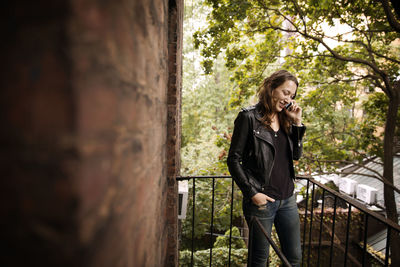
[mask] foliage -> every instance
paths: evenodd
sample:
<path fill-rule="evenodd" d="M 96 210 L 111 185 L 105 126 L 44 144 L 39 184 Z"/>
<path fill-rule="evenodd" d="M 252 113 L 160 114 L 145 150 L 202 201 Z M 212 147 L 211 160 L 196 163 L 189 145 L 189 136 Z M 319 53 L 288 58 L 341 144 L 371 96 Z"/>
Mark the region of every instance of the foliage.
<path fill-rule="evenodd" d="M 243 239 L 240 238 L 240 233 L 237 227 L 232 227 L 232 236 L 237 238 L 232 238 L 231 255 L 231 262 L 230 266 L 246 266 L 247 260 L 247 249 Z M 213 247 L 212 254 L 213 254 L 212 258 L 213 266 L 228 266 L 229 254 L 229 238 L 230 230 L 226 231 L 224 236 L 218 237 Z M 196 250 L 193 255 L 194 265 L 192 266 L 209 266 L 210 254 L 210 249 Z M 191 251 L 187 250 L 181 250 L 180 253 L 179 260 L 180 266 L 191 266 Z M 270 266 L 278 266 L 281 262 L 279 258 L 272 248 L 270 248 L 270 253 L 269 260 Z M 276 243 L 277 241 L 277 236 L 275 232 L 272 237 Z"/>
<path fill-rule="evenodd" d="M 217 248 L 213 248 L 213 259 L 212 257 L 213 266 L 228 266 L 229 254 L 229 248 L 223 247 L 219 247 Z M 230 266 L 235 267 L 242 267 L 246 266 L 247 256 L 247 249 L 231 249 L 231 261 Z M 198 267 L 204 267 L 209 266 L 210 249 L 200 250 L 195 252 L 193 256 L 194 262 L 193 266 Z M 179 262 L 179 266 L 191 266 L 191 251 L 187 250 L 183 250 L 185 251 L 180 251 Z"/>
<path fill-rule="evenodd" d="M 194 33 L 195 45 L 202 51 L 204 72 L 212 74 L 214 61 L 220 55 L 224 55 L 226 66 L 234 73 L 231 78 L 237 86 L 231 90 L 230 107 L 242 106 L 245 101 L 254 94 L 262 79 L 277 68 L 285 68 L 297 74 L 301 83 L 298 100 L 304 109 L 304 122 L 308 127 L 306 141 L 304 145 L 305 159 L 297 166 L 301 170 L 311 172 L 315 170 L 326 171 L 338 166 L 322 162 L 333 160 L 359 161 L 372 155 L 383 156 L 383 136 L 375 131 L 385 125 L 385 115 L 389 101 L 382 101 L 379 109 L 373 103 L 377 98 L 364 96 L 381 92 L 390 96 L 400 72 L 400 47 L 398 42 L 399 34 L 391 28 L 387 21 L 382 6 L 373 2 L 340 0 L 317 1 L 313 0 L 294 1 L 256 0 L 207 0 L 206 3 L 212 8 L 208 17 L 209 26 Z M 356 113 L 364 107 L 364 114 Z M 374 116 L 381 119 L 370 120 Z M 397 134 L 400 129 L 397 123 Z"/>
<path fill-rule="evenodd" d="M 201 56 L 198 51 L 194 49 L 192 33 L 193 35 L 196 25 L 201 25 L 206 19 L 206 15 L 209 10 L 203 5 L 203 1 L 193 1 L 186 4 L 185 12 L 183 62 L 182 118 L 182 131 L 181 154 L 182 165 L 181 170 L 181 175 L 228 174 L 226 163 L 227 145 L 222 147 L 222 143 L 229 143 L 228 129 L 232 126 L 234 118 L 237 114 L 237 110 L 228 108 L 229 96 L 229 90 L 233 85 L 229 78 L 229 74 L 220 58 L 215 61 L 215 70 L 213 75 L 204 75 L 200 65 Z"/>
<path fill-rule="evenodd" d="M 364 100 L 362 106 L 365 111 L 364 120 L 360 123 L 362 124 L 360 128 L 363 130 L 360 134 L 360 141 L 363 142 L 363 146 L 366 146 L 372 154 L 377 155 L 383 158 L 382 151 L 382 143 L 384 132 L 383 128 L 385 120 L 384 114 L 388 113 L 387 112 L 388 102 L 388 97 L 384 93 L 380 92 L 375 92 L 368 95 L 368 98 Z M 395 136 L 397 136 L 397 140 L 399 143 L 400 133 L 400 127 L 396 128 Z M 396 125 L 400 126 L 400 110 L 398 110 L 397 120 Z"/>
<path fill-rule="evenodd" d="M 196 28 L 206 20 L 206 14 L 211 10 L 201 1 L 196 0 L 186 2 L 185 9 L 183 59 L 182 121 L 181 164 L 181 175 L 228 175 L 226 159 L 231 137 L 229 133 L 238 110 L 229 108 L 229 91 L 233 85 L 230 80 L 229 73 L 223 63 L 222 58 L 217 58 L 214 65 L 215 67 L 213 75 L 204 75 L 200 65 L 201 57 L 193 44 L 193 34 Z M 195 229 L 196 249 L 201 250 L 208 247 L 208 234 L 210 230 L 212 203 L 212 193 L 213 183 L 212 179 L 196 179 L 195 218 Z M 215 200 L 214 205 L 213 232 L 224 232 L 229 229 L 231 214 L 231 195 L 232 179 L 216 179 L 214 184 L 215 192 L 214 196 Z M 185 249 L 191 246 L 193 208 L 193 198 L 192 194 L 193 184 L 190 180 L 189 187 L 189 197 L 187 213 L 187 219 L 182 220 L 181 240 L 181 249 Z M 241 200 L 242 196 L 240 191 L 235 185 L 233 207 L 233 221 L 242 216 L 241 207 Z"/>
<path fill-rule="evenodd" d="M 304 159 L 297 164 L 297 169 L 304 172 L 329 171 L 337 167 L 332 161 L 359 161 L 373 155 L 383 157 L 383 133 L 389 105 L 393 103 L 394 82 L 400 77 L 400 57 L 399 34 L 390 27 L 380 4 L 370 1 L 326 0 L 322 1 L 308 0 L 289 1 L 265 0 L 210 0 L 198 1 L 192 0 L 185 10 L 185 24 L 182 117 L 182 175 L 228 174 L 225 163 L 234 119 L 240 107 L 246 106 L 251 103 L 263 78 L 279 68 L 287 69 L 299 76 L 300 84 L 297 100 L 303 108 L 304 122 L 308 127 L 304 145 Z M 196 199 L 195 234 L 196 240 L 203 240 L 210 226 L 212 180 L 196 182 Z M 219 232 L 226 231 L 230 216 L 228 205 L 230 201 L 230 180 L 216 183 L 214 228 Z M 240 192 L 236 189 L 234 196 L 234 218 L 240 217 Z M 191 221 L 184 220 L 182 230 L 183 239 L 191 237 Z M 204 246 L 198 245 L 203 262 L 208 262 Z M 396 135 L 400 137 L 399 118 L 397 114 Z M 204 75 L 199 67 L 201 58 L 204 72 L 209 75 Z M 188 218 L 191 218 L 192 207 L 188 206 Z M 208 24 L 201 23 L 207 17 Z"/>
<path fill-rule="evenodd" d="M 232 238 L 231 247 L 236 249 L 245 248 L 246 248 L 246 245 L 241 236 L 240 233 L 239 229 L 237 227 L 233 227 L 232 230 Z M 229 247 L 229 239 L 231 231 L 229 229 L 228 232 L 227 230 L 223 236 L 221 236 L 217 237 L 215 244 L 214 242 L 214 247 Z"/>
<path fill-rule="evenodd" d="M 207 232 L 210 232 L 211 223 L 212 201 L 212 179 L 209 179 L 196 182 L 196 191 L 194 225 L 194 236 L 197 241 L 196 244 L 196 249 L 205 249 L 209 244 L 201 241 L 206 236 L 208 236 Z M 224 232 L 229 230 L 231 215 L 231 210 L 230 206 L 231 202 L 231 195 L 232 179 L 215 179 L 214 186 L 215 191 L 214 195 L 213 232 Z M 192 194 L 190 194 L 187 216 L 182 222 L 182 240 L 181 245 L 182 249 L 190 248 L 192 233 L 193 204 Z M 235 185 L 233 208 L 233 219 L 243 217 L 241 203 L 242 195 Z"/>

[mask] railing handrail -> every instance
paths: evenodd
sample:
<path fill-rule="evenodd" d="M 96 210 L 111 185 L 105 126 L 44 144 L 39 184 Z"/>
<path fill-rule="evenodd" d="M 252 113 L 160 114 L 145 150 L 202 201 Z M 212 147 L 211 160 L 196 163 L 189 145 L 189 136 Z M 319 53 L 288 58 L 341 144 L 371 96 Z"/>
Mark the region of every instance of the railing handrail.
<path fill-rule="evenodd" d="M 177 176 L 176 179 L 178 181 L 189 180 L 194 178 L 198 179 L 202 179 L 219 178 L 232 178 L 232 176 L 228 175 L 206 175 L 202 176 Z"/>
<path fill-rule="evenodd" d="M 386 224 L 400 233 L 400 225 L 397 224 L 378 213 L 374 211 L 369 210 L 365 205 L 357 201 L 353 198 L 351 197 L 336 191 L 319 182 L 310 176 L 306 175 L 298 175 L 297 174 L 296 179 L 301 179 L 310 180 L 317 185 L 332 194 L 344 200 L 350 204 L 354 207 L 364 212 L 378 220 L 383 223 Z"/>

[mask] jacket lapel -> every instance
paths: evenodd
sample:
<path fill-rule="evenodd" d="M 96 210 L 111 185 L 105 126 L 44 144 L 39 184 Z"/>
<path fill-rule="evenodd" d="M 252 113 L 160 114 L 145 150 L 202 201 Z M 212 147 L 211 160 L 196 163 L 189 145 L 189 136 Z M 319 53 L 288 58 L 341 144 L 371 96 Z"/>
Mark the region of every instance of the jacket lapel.
<path fill-rule="evenodd" d="M 256 137 L 265 141 L 274 147 L 273 137 L 271 132 L 267 130 L 265 126 L 262 123 L 262 117 L 259 111 L 259 107 L 260 103 L 258 103 L 253 111 L 256 119 L 256 123 L 254 125 L 253 133 Z"/>
<path fill-rule="evenodd" d="M 258 138 L 262 140 L 267 142 L 268 143 L 273 146 L 274 143 L 272 137 L 273 139 L 271 132 L 266 129 L 262 124 L 258 124 L 253 130 L 253 134 Z"/>

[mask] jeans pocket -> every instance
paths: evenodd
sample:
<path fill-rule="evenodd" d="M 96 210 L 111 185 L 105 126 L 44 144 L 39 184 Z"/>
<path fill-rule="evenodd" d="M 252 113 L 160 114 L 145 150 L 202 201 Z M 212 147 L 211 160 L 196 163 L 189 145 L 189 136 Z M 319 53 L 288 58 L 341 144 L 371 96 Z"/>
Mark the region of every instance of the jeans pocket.
<path fill-rule="evenodd" d="M 267 208 L 268 202 L 262 205 L 255 205 L 258 209 L 258 210 L 262 211 L 263 210 L 267 210 Z"/>
<path fill-rule="evenodd" d="M 254 216 L 261 218 L 266 217 L 268 217 L 271 211 L 271 206 L 269 206 L 273 203 L 267 202 L 266 204 L 262 205 L 257 205 L 250 201 L 250 202 L 243 206 L 243 209 L 244 215 L 249 217 Z"/>

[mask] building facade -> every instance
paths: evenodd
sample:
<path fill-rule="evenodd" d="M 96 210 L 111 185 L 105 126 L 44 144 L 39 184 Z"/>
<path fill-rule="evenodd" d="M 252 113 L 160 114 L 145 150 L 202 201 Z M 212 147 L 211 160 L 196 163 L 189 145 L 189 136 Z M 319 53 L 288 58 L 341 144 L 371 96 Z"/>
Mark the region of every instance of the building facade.
<path fill-rule="evenodd" d="M 128 0 L 106 1 L 99 0 L 23 1 L 10 1 L 1 12 L 2 27 L 4 40 L 2 44 L 1 97 L 0 111 L 3 125 L 1 133 L 1 231 L 0 236 L 2 252 L 0 259 L 0 266 L 177 266 L 177 186 L 175 177 L 179 173 L 181 65 L 183 0 Z"/>

